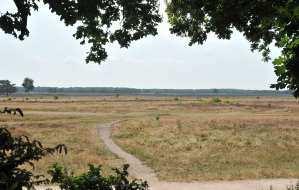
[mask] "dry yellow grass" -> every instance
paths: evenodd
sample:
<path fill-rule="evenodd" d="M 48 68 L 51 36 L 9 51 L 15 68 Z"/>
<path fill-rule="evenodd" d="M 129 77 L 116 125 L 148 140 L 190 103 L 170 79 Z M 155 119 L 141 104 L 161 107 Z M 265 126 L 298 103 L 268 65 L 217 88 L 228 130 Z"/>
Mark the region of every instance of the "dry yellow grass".
<path fill-rule="evenodd" d="M 149 97 L 70 97 L 64 96 L 56 100 L 52 97 L 20 97 L 9 99 L 0 97 L 0 109 L 5 106 L 22 108 L 26 114 L 24 118 L 14 116 L 0 115 L 0 125 L 6 125 L 16 135 L 25 135 L 42 141 L 45 145 L 66 144 L 69 149 L 69 154 L 65 156 L 58 155 L 45 158 L 37 164 L 36 173 L 45 172 L 51 163 L 60 162 L 77 173 L 86 169 L 88 163 L 105 165 L 105 172 L 109 167 L 120 166 L 123 162 L 108 151 L 98 137 L 95 123 L 105 123 L 117 120 L 129 119 L 114 131 L 114 138 L 119 145 L 139 158 L 155 169 L 160 179 L 172 181 L 185 181 L 215 179 L 236 179 L 270 177 L 299 177 L 299 151 L 298 142 L 299 106 L 293 98 L 272 98 L 263 97 L 258 99 L 254 97 L 230 98 L 221 98 L 221 101 L 211 98 L 197 98 Z"/>
<path fill-rule="evenodd" d="M 105 172 L 109 172 L 110 167 L 119 167 L 122 163 L 122 161 L 112 154 L 104 147 L 103 143 L 99 140 L 96 127 L 92 126 L 75 124 L 53 125 L 54 124 L 34 125 L 34 124 L 29 126 L 25 125 L 21 127 L 10 127 L 10 131 L 15 135 L 26 135 L 33 139 L 40 140 L 46 146 L 54 146 L 60 143 L 63 143 L 67 146 L 68 152 L 67 154 L 55 154 L 52 156 L 48 156 L 36 163 L 35 168 L 35 173 L 41 173 L 45 174 L 48 168 L 53 164 L 57 162 L 63 165 L 71 171 L 76 173 L 80 173 L 86 171 L 88 164 L 102 165 Z"/>
<path fill-rule="evenodd" d="M 257 100 L 253 98 L 239 98 L 215 103 L 207 98 L 198 102 L 193 101 L 183 102 L 174 105 L 168 104 L 172 109 L 168 115 L 161 115 L 157 117 L 138 118 L 123 122 L 114 132 L 114 138 L 119 145 L 145 162 L 156 171 L 160 179 L 170 181 L 226 180 L 268 178 L 278 178 L 299 177 L 299 106 L 295 100 L 276 98 Z"/>
<path fill-rule="evenodd" d="M 73 107 L 79 107 L 78 111 L 71 108 L 67 111 L 63 110 L 64 106 L 68 109 L 67 104 L 68 103 L 56 101 L 51 102 L 49 99 L 44 98 L 37 101 L 39 102 L 21 101 L 18 99 L 10 101 L 0 101 L 0 109 L 6 106 L 9 107 L 18 107 L 22 108 L 25 114 L 25 117 L 6 115 L 0 114 L 0 126 L 6 126 L 15 136 L 25 135 L 33 139 L 39 140 L 46 146 L 54 146 L 60 143 L 62 143 L 66 145 L 68 149 L 68 155 L 57 155 L 49 156 L 37 162 L 34 172 L 40 174 L 45 174 L 49 167 L 56 162 L 60 163 L 75 173 L 79 173 L 85 171 L 89 164 L 103 165 L 104 173 L 109 172 L 110 167 L 117 167 L 123 164 L 122 160 L 121 160 L 107 150 L 99 139 L 96 127 L 96 122 L 107 122 L 113 119 L 109 116 L 100 113 L 96 114 L 92 113 L 88 114 L 80 114 L 80 107 L 85 107 L 76 102 Z"/>

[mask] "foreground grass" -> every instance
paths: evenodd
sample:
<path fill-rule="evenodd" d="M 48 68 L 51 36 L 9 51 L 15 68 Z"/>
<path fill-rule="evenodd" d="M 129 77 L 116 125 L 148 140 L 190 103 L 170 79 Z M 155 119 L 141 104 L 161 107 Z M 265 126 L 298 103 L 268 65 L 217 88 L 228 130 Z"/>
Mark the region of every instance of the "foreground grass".
<path fill-rule="evenodd" d="M 118 128 L 114 130 L 113 137 L 120 146 L 142 160 L 156 171 L 160 179 L 170 181 L 226 180 L 268 178 L 280 178 L 299 177 L 299 119 L 297 116 L 297 105 L 288 109 L 278 109 L 280 102 L 276 104 L 273 101 L 271 106 L 262 107 L 251 102 L 242 103 L 246 106 L 246 110 L 239 106 L 226 109 L 227 106 L 212 105 L 210 108 L 204 111 L 196 112 L 190 108 L 188 112 L 177 112 L 173 115 L 163 116 L 159 118 L 150 117 L 141 119 L 135 119 L 124 122 Z M 212 107 L 217 108 L 213 110 Z"/>
<path fill-rule="evenodd" d="M 85 106 L 77 102 L 73 102 L 74 106 L 68 110 L 60 110 L 60 108 L 67 107 L 68 103 L 53 101 L 52 103 L 47 99 L 38 99 L 38 102 L 22 101 L 18 99 L 14 100 L 0 102 L 0 109 L 6 106 L 9 107 L 18 107 L 22 108 L 25 114 L 24 118 L 17 116 L 13 116 L 0 114 L 0 125 L 8 127 L 12 134 L 17 136 L 24 135 L 42 142 L 44 146 L 54 146 L 61 143 L 66 145 L 68 149 L 68 153 L 66 155 L 62 154 L 56 154 L 52 156 L 47 156 L 35 164 L 34 173 L 39 174 L 46 174 L 49 167 L 53 164 L 57 162 L 76 174 L 82 173 L 82 172 L 87 170 L 89 164 L 102 165 L 104 173 L 110 173 L 112 167 L 118 167 L 123 164 L 122 160 L 109 152 L 100 139 L 96 126 L 97 123 L 105 123 L 114 119 L 113 116 L 105 114 L 89 112 L 81 114 L 81 107 Z M 74 109 L 75 106 L 79 109 Z M 30 168 L 30 166 L 23 166 Z"/>
<path fill-rule="evenodd" d="M 104 145 L 99 139 L 97 130 L 95 126 L 81 125 L 66 125 L 68 124 L 61 125 L 43 124 L 43 126 L 38 125 L 34 125 L 18 127 L 9 127 L 10 131 L 15 135 L 24 135 L 28 136 L 32 139 L 38 140 L 42 142 L 44 146 L 54 146 L 58 144 L 62 143 L 66 145 L 68 149 L 68 154 L 56 154 L 52 156 L 48 156 L 44 158 L 40 161 L 35 164 L 34 173 L 41 173 L 45 174 L 48 168 L 53 164 L 57 162 L 61 164 L 65 167 L 76 174 L 82 173 L 87 170 L 89 164 L 102 165 L 104 172 L 109 173 L 110 167 L 117 167 L 121 165 L 122 161 L 107 150 Z"/>
<path fill-rule="evenodd" d="M 25 135 L 41 141 L 48 146 L 64 143 L 68 146 L 69 152 L 66 156 L 56 155 L 48 157 L 37 164 L 35 173 L 45 173 L 50 165 L 55 162 L 59 162 L 76 173 L 80 173 L 87 168 L 87 163 L 98 164 L 105 166 L 104 171 L 108 173 L 110 167 L 119 166 L 124 162 L 109 152 L 100 140 L 95 125 L 99 123 L 105 123 L 118 120 L 128 120 L 113 132 L 114 138 L 120 146 L 143 160 L 150 166 L 155 169 L 161 180 L 180 181 L 228 179 L 263 178 L 278 177 L 299 177 L 298 148 L 299 105 L 291 98 L 217 98 L 131 97 L 60 97 L 56 100 L 52 97 L 19 97 L 10 99 L 0 97 L 0 109 L 6 106 L 22 108 L 26 114 L 24 118 L 14 116 L 0 115 L 0 126 L 6 125 L 16 135 Z"/>

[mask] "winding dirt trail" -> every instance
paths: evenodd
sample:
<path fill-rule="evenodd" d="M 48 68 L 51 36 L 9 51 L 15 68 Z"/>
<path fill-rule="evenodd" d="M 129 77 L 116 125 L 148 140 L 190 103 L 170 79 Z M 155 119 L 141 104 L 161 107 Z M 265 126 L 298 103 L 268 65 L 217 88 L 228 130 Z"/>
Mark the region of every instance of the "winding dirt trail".
<path fill-rule="evenodd" d="M 144 164 L 138 159 L 134 156 L 128 153 L 121 149 L 118 145 L 114 143 L 111 137 L 111 133 L 112 129 L 118 122 L 114 122 L 109 124 L 99 124 L 98 127 L 99 134 L 104 143 L 110 151 L 126 161 L 126 163 L 130 164 L 129 173 L 133 176 L 147 181 L 150 186 L 150 190 L 270 190 L 272 187 L 272 190 L 286 190 L 288 186 L 293 185 L 298 181 L 295 179 L 272 179 L 250 180 L 228 181 L 219 181 L 197 182 L 186 183 L 182 182 L 167 182 L 159 181 L 156 175 L 153 170 Z"/>
<path fill-rule="evenodd" d="M 107 124 L 106 125 L 102 125 L 98 127 L 99 131 L 99 134 L 104 143 L 110 151 L 126 161 L 130 166 L 129 169 L 129 173 L 133 175 L 135 177 L 137 176 L 149 182 L 158 182 L 158 179 L 155 174 L 153 170 L 145 165 L 138 159 L 137 158 L 121 149 L 118 145 L 115 144 L 111 138 L 111 125 Z"/>

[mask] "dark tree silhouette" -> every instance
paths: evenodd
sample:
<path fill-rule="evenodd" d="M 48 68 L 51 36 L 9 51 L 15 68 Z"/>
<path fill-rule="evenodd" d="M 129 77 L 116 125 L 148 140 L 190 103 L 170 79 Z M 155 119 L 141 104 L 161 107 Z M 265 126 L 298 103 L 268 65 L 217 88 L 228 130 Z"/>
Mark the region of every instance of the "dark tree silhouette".
<path fill-rule="evenodd" d="M 252 50 L 257 50 L 262 52 L 265 61 L 269 61 L 269 45 L 273 43 L 278 47 L 282 49 L 281 56 L 273 61 L 275 72 L 278 78 L 276 84 L 271 85 L 272 88 L 281 89 L 288 88 L 294 92 L 295 97 L 299 97 L 299 0 L 168 0 L 167 3 L 167 12 L 172 33 L 190 38 L 190 45 L 197 43 L 202 44 L 207 39 L 208 33 L 214 32 L 220 39 L 230 39 L 233 32 L 236 30 L 241 32 L 251 44 Z M 49 6 L 51 11 L 59 16 L 62 21 L 67 25 L 78 25 L 77 30 L 73 37 L 81 40 L 81 45 L 86 42 L 91 44 L 91 48 L 85 62 L 94 62 L 101 63 L 107 56 L 104 46 L 110 43 L 117 41 L 121 47 L 128 47 L 132 41 L 138 40 L 148 35 L 157 35 L 157 24 L 162 21 L 159 12 L 159 0 L 75 0 L 14 0 L 18 11 L 15 13 L 6 12 L 0 16 L 0 28 L 6 33 L 11 34 L 22 40 L 30 34 L 27 28 L 27 20 L 33 10 L 38 10 L 37 1 Z"/>
<path fill-rule="evenodd" d="M 22 187 L 30 188 L 32 185 L 46 182 L 47 181 L 44 177 L 39 175 L 35 175 L 29 170 L 23 169 L 21 166 L 28 164 L 33 167 L 33 161 L 37 161 L 47 155 L 57 152 L 61 153 L 63 150 L 66 154 L 66 147 L 62 144 L 52 148 L 47 148 L 42 146 L 41 142 L 34 140 L 30 140 L 27 136 L 13 137 L 11 134 L 6 128 L 0 128 L 0 189 L 6 190 L 10 189 L 15 190 L 22 190 Z"/>
<path fill-rule="evenodd" d="M 2 110 L 0 110 L 0 113 L 5 114 L 10 114 L 17 115 L 17 113 L 22 117 L 24 117 L 24 113 L 23 113 L 22 109 L 18 108 L 12 108 L 4 107 L 4 109 Z"/>
<path fill-rule="evenodd" d="M 8 80 L 0 80 L 0 94 L 5 94 L 7 96 L 12 93 L 15 93 L 17 90 L 15 86 L 15 84 L 13 84 Z"/>
<path fill-rule="evenodd" d="M 27 27 L 27 21 L 32 11 L 38 11 L 38 2 L 41 2 L 49 7 L 50 11 L 58 15 L 63 22 L 67 25 L 78 25 L 76 33 L 73 35 L 76 39 L 80 39 L 82 44 L 87 43 L 91 44 L 91 47 L 85 62 L 90 62 L 90 61 L 99 63 L 107 58 L 107 54 L 104 47 L 107 43 L 111 43 L 117 41 L 121 47 L 128 47 L 131 42 L 142 38 L 148 35 L 157 35 L 157 24 L 162 21 L 158 11 L 158 0 L 96 0 L 40 0 L 13 0 L 17 8 L 17 12 L 15 13 L 6 12 L 5 14 L 0 14 L 0 27 L 5 33 L 10 34 L 22 40 L 29 35 L 29 31 Z"/>
<path fill-rule="evenodd" d="M 26 93 L 27 92 L 33 91 L 34 87 L 34 80 L 26 77 L 23 82 L 22 85 L 24 88 Z"/>
<path fill-rule="evenodd" d="M 272 88 L 281 89 L 288 88 L 294 92 L 295 97 L 299 97 L 299 0 L 184 0 L 170 0 L 167 6 L 167 12 L 171 26 L 170 30 L 172 33 L 190 38 L 190 45 L 197 43 L 202 44 L 207 40 L 208 33 L 214 32 L 220 39 L 230 39 L 233 32 L 237 30 L 242 33 L 251 44 L 251 49 L 261 51 L 265 61 L 268 61 L 270 52 L 269 45 L 273 43 L 282 50 L 281 56 L 273 61 L 275 72 L 278 78 L 276 84 L 271 85 Z"/>

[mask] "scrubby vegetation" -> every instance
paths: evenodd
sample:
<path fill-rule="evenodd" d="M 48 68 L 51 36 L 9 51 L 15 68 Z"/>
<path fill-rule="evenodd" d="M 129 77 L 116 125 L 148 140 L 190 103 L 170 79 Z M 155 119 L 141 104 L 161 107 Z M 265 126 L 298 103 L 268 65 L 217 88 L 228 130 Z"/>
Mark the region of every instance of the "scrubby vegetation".
<path fill-rule="evenodd" d="M 52 177 L 51 183 L 59 184 L 60 188 L 64 190 L 123 190 L 148 190 L 148 185 L 146 181 L 138 180 L 135 179 L 130 181 L 128 178 L 128 169 L 129 165 L 124 165 L 122 169 L 114 168 L 114 174 L 107 176 L 103 176 L 100 166 L 89 165 L 89 170 L 85 173 L 75 176 L 69 173 L 66 169 L 56 163 L 49 171 L 49 173 Z"/>
<path fill-rule="evenodd" d="M 299 134 L 297 128 L 299 124 L 298 116 L 299 106 L 293 98 L 253 97 L 232 98 L 228 97 L 220 97 L 221 103 L 213 103 L 211 97 L 205 98 L 180 97 L 180 102 L 174 101 L 174 97 L 138 97 L 138 101 L 132 96 L 80 97 L 60 96 L 58 100 L 54 100 L 52 95 L 31 98 L 27 101 L 24 97 L 17 97 L 7 102 L 6 97 L 0 98 L 0 107 L 20 107 L 26 114 L 24 118 L 5 115 L 0 115 L 0 124 L 6 124 L 14 136 L 26 135 L 32 139 L 36 139 L 51 147 L 62 142 L 66 144 L 70 151 L 66 156 L 48 156 L 36 163 L 34 174 L 46 173 L 49 167 L 56 162 L 67 168 L 77 176 L 88 170 L 88 164 L 101 165 L 104 176 L 112 174 L 111 167 L 119 167 L 124 164 L 122 160 L 109 152 L 100 139 L 97 129 L 97 123 L 108 123 L 119 120 L 128 120 L 121 124 L 121 128 L 113 130 L 114 140 L 123 148 L 139 158 L 157 171 L 160 179 L 184 181 L 206 179 L 235 179 L 267 177 L 299 177 L 297 168 L 298 154 L 299 150 L 296 139 Z M 226 170 L 224 166 L 228 167 L 226 173 L 218 172 Z M 251 155 L 244 159 L 244 155 Z"/>
<path fill-rule="evenodd" d="M 64 167 L 56 163 L 52 167 L 48 172 L 51 177 L 51 181 L 43 175 L 37 175 L 33 173 L 33 170 L 36 162 L 48 155 L 54 154 L 55 152 L 62 153 L 63 150 L 66 155 L 67 151 L 66 146 L 62 144 L 56 146 L 52 148 L 43 147 L 42 142 L 35 140 L 31 140 L 26 136 L 13 137 L 7 128 L 0 128 L 0 190 L 22 190 L 24 187 L 30 189 L 35 185 L 54 183 L 58 184 L 64 190 L 125 190 L 145 190 L 149 188 L 147 182 L 139 180 L 128 180 L 128 165 L 124 165 L 122 170 L 114 168 L 114 175 L 104 176 L 100 166 L 89 165 L 89 169 L 86 173 L 76 176 L 71 172 L 67 171 Z M 23 168 L 27 165 L 32 166 L 32 169 Z"/>
<path fill-rule="evenodd" d="M 54 154 L 56 152 L 61 153 L 63 150 L 66 154 L 66 149 L 65 145 L 61 144 L 56 146 L 52 148 L 47 148 L 42 146 L 41 142 L 36 140 L 31 140 L 26 136 L 13 137 L 9 131 L 5 128 L 0 128 L 0 189 L 7 190 L 20 190 L 24 187 L 31 188 L 35 184 L 39 184 L 47 182 L 47 180 L 44 176 L 40 175 L 33 174 L 32 170 L 28 170 L 21 167 L 28 165 L 34 167 L 33 161 L 38 161 L 44 157 L 50 154 Z"/>
<path fill-rule="evenodd" d="M 299 150 L 298 141 L 299 131 L 297 127 L 299 120 L 292 116 L 288 117 L 274 118 L 278 115 L 268 116 L 260 116 L 256 114 L 250 114 L 250 117 L 235 112 L 236 115 L 227 115 L 223 113 L 217 114 L 218 118 L 213 117 L 210 113 L 201 114 L 185 115 L 165 116 L 160 119 L 158 124 L 153 118 L 143 119 L 133 119 L 122 123 L 114 132 L 114 138 L 119 146 L 144 161 L 157 172 L 158 176 L 161 180 L 172 181 L 224 180 L 250 179 L 273 178 L 295 178 L 299 177 Z"/>

